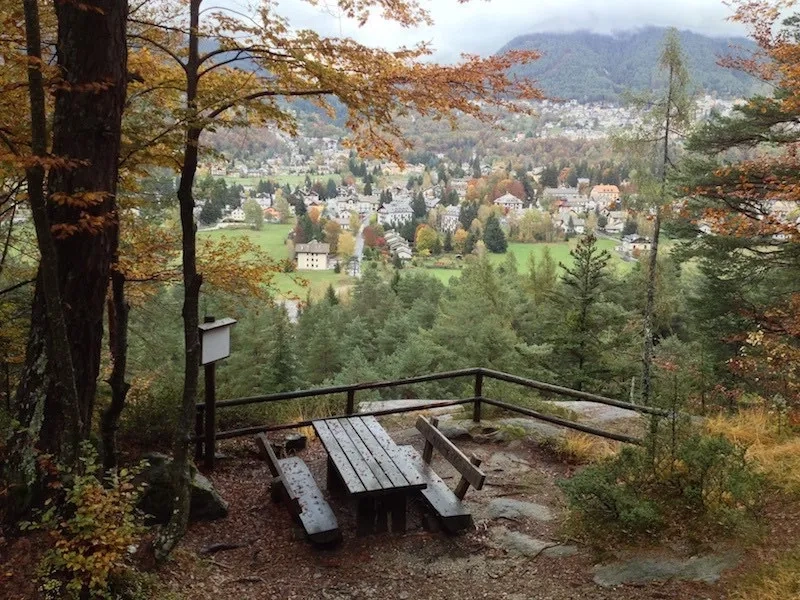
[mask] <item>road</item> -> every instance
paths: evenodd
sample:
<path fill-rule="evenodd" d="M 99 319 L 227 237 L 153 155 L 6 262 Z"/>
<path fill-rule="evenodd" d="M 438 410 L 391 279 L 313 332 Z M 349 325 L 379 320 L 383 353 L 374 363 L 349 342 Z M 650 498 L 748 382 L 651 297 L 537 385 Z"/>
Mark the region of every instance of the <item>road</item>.
<path fill-rule="evenodd" d="M 355 277 L 360 277 L 361 273 L 361 264 L 364 247 L 364 240 L 363 233 L 369 222 L 369 215 L 365 215 L 362 219 L 361 225 L 355 239 L 355 248 L 353 257 L 348 265 L 348 271 Z"/>

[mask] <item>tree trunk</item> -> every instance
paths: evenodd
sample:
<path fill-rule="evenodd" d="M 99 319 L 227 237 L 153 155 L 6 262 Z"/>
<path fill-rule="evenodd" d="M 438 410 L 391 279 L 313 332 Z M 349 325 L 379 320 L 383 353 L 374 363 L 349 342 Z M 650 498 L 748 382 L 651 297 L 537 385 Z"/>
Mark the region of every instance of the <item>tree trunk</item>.
<path fill-rule="evenodd" d="M 58 384 L 68 434 L 53 441 L 65 460 L 72 464 L 76 457 L 81 424 L 74 378 L 71 352 L 60 291 L 56 249 L 51 232 L 44 189 L 44 160 L 47 150 L 45 94 L 41 64 L 41 42 L 37 0 L 24 0 L 27 54 L 29 59 L 28 76 L 31 117 L 31 148 L 34 159 L 26 170 L 29 200 L 42 264 L 37 279 L 37 289 L 44 318 L 38 340 L 46 359 L 51 359 L 51 369 L 55 368 L 54 384 Z M 12 442 L 10 459 L 5 467 L 8 471 L 7 477 L 15 491 L 9 499 L 6 517 L 12 520 L 26 511 L 38 490 L 37 481 L 38 475 L 34 450 L 45 413 L 44 399 L 41 395 L 27 398 L 17 406 L 18 416 L 28 417 L 20 422 L 27 427 L 19 429 Z M 14 215 L 12 211 L 12 220 L 9 225 L 9 238 Z"/>
<path fill-rule="evenodd" d="M 655 291 L 657 276 L 657 261 L 661 224 L 661 216 L 667 193 L 667 172 L 669 161 L 669 146 L 673 97 L 674 67 L 670 64 L 664 127 L 664 142 L 661 166 L 661 183 L 659 199 L 656 209 L 653 238 L 649 258 L 649 265 L 643 327 L 644 331 L 642 367 L 642 400 L 645 405 L 650 405 L 652 401 L 652 366 L 654 345 L 653 324 L 655 305 Z M 650 429 L 654 432 L 655 424 Z"/>
<path fill-rule="evenodd" d="M 120 416 L 124 408 L 127 395 L 131 385 L 125 380 L 127 362 L 129 305 L 126 300 L 124 291 L 125 277 L 121 272 L 114 270 L 111 275 L 112 289 L 112 294 L 108 301 L 109 344 L 112 361 L 112 371 L 108 381 L 112 394 L 111 402 L 103 413 L 101 420 L 101 434 L 103 446 L 103 465 L 106 472 L 116 468 L 118 460 L 116 441 L 116 433 Z"/>
<path fill-rule="evenodd" d="M 198 162 L 199 140 L 202 130 L 193 118 L 197 113 L 196 97 L 197 93 L 199 60 L 198 36 L 200 0 L 190 0 L 190 23 L 189 52 L 187 60 L 187 111 L 191 118 L 185 141 L 184 155 L 178 191 L 182 232 L 182 260 L 184 295 L 183 311 L 185 351 L 184 387 L 181 406 L 173 443 L 173 464 L 174 506 L 170 521 L 154 542 L 154 554 L 157 561 L 162 562 L 168 556 L 183 536 L 187 528 L 189 515 L 191 471 L 189 440 L 195 419 L 200 357 L 199 320 L 199 298 L 202 276 L 197 272 L 196 251 L 196 229 L 194 215 L 195 206 L 192 189 Z"/>
<path fill-rule="evenodd" d="M 40 448 L 59 456 L 64 435 L 85 438 L 90 431 L 103 337 L 103 315 L 111 262 L 118 246 L 118 220 L 116 210 L 117 163 L 120 145 L 121 119 L 126 92 L 127 64 L 126 28 L 127 2 L 116 0 L 84 0 L 83 3 L 57 2 L 55 6 L 58 23 L 57 56 L 62 81 L 55 94 L 52 155 L 69 163 L 52 167 L 49 174 L 47 213 L 55 238 L 55 257 L 42 256 L 35 291 L 25 364 L 17 394 L 17 411 L 21 422 L 30 428 Z M 46 290 L 52 269 L 57 269 L 56 289 L 61 295 L 69 351 L 54 349 L 53 361 L 48 361 L 49 319 Z M 69 402 L 58 382 L 66 373 L 73 373 L 77 402 L 77 416 L 69 414 Z M 60 355 L 75 357 L 72 368 L 62 366 Z"/>

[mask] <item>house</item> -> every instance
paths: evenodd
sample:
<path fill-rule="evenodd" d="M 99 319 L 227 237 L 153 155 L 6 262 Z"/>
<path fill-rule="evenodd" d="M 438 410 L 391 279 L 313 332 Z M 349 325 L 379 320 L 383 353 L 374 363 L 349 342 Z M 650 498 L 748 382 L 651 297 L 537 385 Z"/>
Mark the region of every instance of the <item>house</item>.
<path fill-rule="evenodd" d="M 298 270 L 328 270 L 328 255 L 330 251 L 330 245 L 313 240 L 306 244 L 296 244 L 295 251 Z"/>
<path fill-rule="evenodd" d="M 608 206 L 620 199 L 620 193 L 619 188 L 615 185 L 595 185 L 590 192 L 590 198 L 595 201 L 604 206 Z"/>
<path fill-rule="evenodd" d="M 276 223 L 280 221 L 280 213 L 276 209 L 272 207 L 268 207 L 263 210 L 264 217 L 267 221 Z"/>
<path fill-rule="evenodd" d="M 389 204 L 384 204 L 378 211 L 378 221 L 383 226 L 397 226 L 413 219 L 413 211 L 410 204 L 400 201 L 396 201 Z"/>
<path fill-rule="evenodd" d="M 557 200 L 559 199 L 569 201 L 574 201 L 579 199 L 581 195 L 578 188 L 544 188 L 542 196 L 546 199 L 553 200 Z"/>
<path fill-rule="evenodd" d="M 245 214 L 243 208 L 236 208 L 231 211 L 229 217 L 228 215 L 228 220 L 235 222 L 245 222 Z"/>
<path fill-rule="evenodd" d="M 460 204 L 455 206 L 448 206 L 442 214 L 440 225 L 441 231 L 454 233 L 459 226 L 460 220 L 461 208 Z"/>
<path fill-rule="evenodd" d="M 521 211 L 523 206 L 522 200 L 509 192 L 508 192 L 494 200 L 494 204 L 503 207 L 507 212 L 514 211 Z"/>
<path fill-rule="evenodd" d="M 641 254 L 639 253 L 649 251 L 651 247 L 651 241 L 647 238 L 634 234 L 623 236 L 621 246 L 617 248 L 623 253 L 631 256 Z"/>

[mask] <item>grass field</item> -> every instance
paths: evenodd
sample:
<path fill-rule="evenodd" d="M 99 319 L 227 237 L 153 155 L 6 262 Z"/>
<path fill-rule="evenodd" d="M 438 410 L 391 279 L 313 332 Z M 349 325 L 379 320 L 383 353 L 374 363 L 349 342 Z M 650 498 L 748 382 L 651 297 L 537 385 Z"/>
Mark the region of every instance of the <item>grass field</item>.
<path fill-rule="evenodd" d="M 265 224 L 261 231 L 256 231 L 248 229 L 221 229 L 199 233 L 200 236 L 205 236 L 211 239 L 217 239 L 229 236 L 248 238 L 276 260 L 280 260 L 288 258 L 288 248 L 285 242 L 288 234 L 294 227 L 290 224 Z"/>
<path fill-rule="evenodd" d="M 281 296 L 291 296 L 295 295 L 304 300 L 310 291 L 312 298 L 318 298 L 322 296 L 329 285 L 339 288 L 351 285 L 354 280 L 348 275 L 335 273 L 331 270 L 325 271 L 300 271 L 290 274 L 281 273 L 276 276 L 275 282 Z M 261 231 L 256 231 L 245 229 L 225 230 L 227 229 L 200 232 L 200 236 L 217 239 L 227 236 L 246 237 L 261 248 L 275 260 L 287 259 L 289 255 L 288 247 L 284 242 L 293 225 L 265 224 Z M 306 280 L 308 285 L 304 286 L 294 280 L 299 277 Z"/>
<path fill-rule="evenodd" d="M 225 176 L 223 177 L 228 185 L 237 184 L 244 186 L 256 186 L 260 180 L 270 180 L 281 185 L 288 183 L 293 189 L 296 186 L 302 186 L 305 182 L 306 174 L 277 174 L 268 176 L 252 177 Z M 321 181 L 323 185 L 327 183 L 328 179 L 333 179 L 338 185 L 342 177 L 338 174 L 331 174 L 329 175 L 310 175 L 311 181 Z"/>
<path fill-rule="evenodd" d="M 549 249 L 551 256 L 555 262 L 571 266 L 573 262 L 570 251 L 578 245 L 578 237 L 567 242 L 530 244 L 526 243 L 510 243 L 507 252 L 515 255 L 517 262 L 517 266 L 520 272 L 528 273 L 529 258 L 532 254 L 539 261 L 546 247 Z M 610 265 L 623 272 L 630 270 L 630 263 L 625 263 L 614 249 L 618 242 L 607 239 L 598 239 L 598 247 L 603 250 L 607 250 L 611 255 Z M 489 254 L 490 260 L 493 264 L 499 264 L 506 260 L 506 254 Z"/>

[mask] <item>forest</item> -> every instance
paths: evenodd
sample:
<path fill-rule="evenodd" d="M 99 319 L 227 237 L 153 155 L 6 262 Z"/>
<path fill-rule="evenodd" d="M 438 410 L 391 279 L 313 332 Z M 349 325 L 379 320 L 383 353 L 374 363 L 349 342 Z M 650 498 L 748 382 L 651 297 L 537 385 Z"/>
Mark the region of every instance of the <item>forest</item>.
<path fill-rule="evenodd" d="M 392 562 L 391 576 L 420 597 L 447 597 L 460 585 L 446 571 L 425 581 L 446 589 L 428 593 L 403 562 L 427 556 L 425 569 L 467 557 L 499 568 L 478 583 L 525 595 L 540 582 L 527 574 L 544 551 L 559 546 L 577 568 L 538 572 L 554 598 L 597 594 L 595 564 L 647 552 L 682 552 L 686 558 L 758 554 L 763 566 L 737 559 L 725 577 L 666 576 L 657 582 L 677 598 L 692 593 L 749 600 L 792 597 L 800 584 L 800 554 L 793 517 L 800 499 L 800 402 L 798 177 L 800 24 L 792 2 L 734 2 L 732 18 L 751 32 L 753 58 L 729 58 L 726 64 L 773 89 L 698 122 L 687 52 L 677 31 L 667 31 L 652 62 L 661 84 L 629 101 L 642 118 L 604 143 L 577 148 L 533 140 L 530 164 L 499 155 L 486 173 L 481 145 L 467 135 L 458 157 L 441 158 L 407 122 L 411 116 L 492 131 L 502 116 L 528 116 L 543 90 L 516 74 L 541 58 L 537 50 L 513 50 L 485 58 L 468 55 L 456 64 L 436 64 L 427 44 L 393 51 L 294 27 L 267 2 L 250 15 L 197 0 L 141 3 L 95 0 L 80 3 L 0 2 L 0 190 L 0 593 L 11 598 L 190 598 L 241 592 L 242 597 L 368 597 L 385 583 L 371 556 Z M 479 366 L 530 380 L 647 414 L 600 451 L 584 437 L 530 440 L 520 423 L 472 426 L 461 441 L 483 457 L 462 458 L 476 469 L 484 459 L 492 478 L 527 465 L 515 478 L 489 481 L 495 492 L 474 491 L 477 522 L 465 535 L 445 537 L 422 516 L 415 534 L 347 539 L 339 557 L 304 546 L 267 498 L 282 485 L 242 439 L 225 443 L 218 472 L 194 464 L 199 404 L 218 427 L 258 431 L 338 415 L 343 399 L 326 393 L 314 399 L 242 404 L 212 416 L 209 387 L 223 400 L 417 376 Z M 197 232 L 241 204 L 248 228 L 262 228 L 265 214 L 243 186 L 200 172 L 200 162 L 219 156 L 209 140 L 215 132 L 270 127 L 291 139 L 304 134 L 290 99 L 309 101 L 331 116 L 345 106 L 349 153 L 336 174 L 305 177 L 305 188 L 263 179 L 254 192 L 276 198 L 275 219 L 290 233 L 279 252 L 245 237 Z M 579 180 L 622 187 L 619 207 L 637 216 L 624 227 L 648 236 L 648 248 L 625 261 L 610 254 L 598 207 L 580 236 L 570 225 L 568 260 L 558 261 L 546 247 L 521 264 L 507 245 L 556 242 L 542 190 Z M 407 181 L 412 217 L 399 232 L 415 250 L 411 263 L 388 255 L 383 228 L 355 213 L 345 227 L 302 200 L 306 194 L 331 198 L 346 181 L 388 204 L 392 193 L 373 161 L 424 163 Z M 503 381 L 488 381 L 480 394 L 468 382 L 450 379 L 361 392 L 357 402 L 485 397 L 578 425 L 580 407 Z M 354 273 L 315 295 L 288 253 L 294 245 L 323 240 L 350 259 L 360 236 L 366 247 Z M 412 0 L 337 1 L 341 13 L 364 26 L 372 9 L 405 28 L 426 25 L 431 15 Z M 202 326 L 212 315 L 234 319 L 230 353 L 213 373 L 202 368 Z M 436 178 L 442 207 L 461 206 L 454 235 L 434 232 L 440 209 L 428 211 L 424 191 Z M 456 252 L 459 267 L 447 281 L 427 274 L 418 260 Z M 542 221 L 513 214 L 493 202 L 511 190 L 529 207 L 541 198 Z M 198 524 L 198 486 L 221 507 L 214 523 Z M 330 468 L 308 428 L 309 447 L 298 461 Z M 522 518 L 538 518 L 550 542 L 531 538 Z M 407 435 L 413 422 L 386 420 L 394 435 Z M 639 598 L 636 584 L 620 587 L 621 598 Z M 448 183 L 453 177 L 469 179 L 463 195 Z M 290 560 L 305 575 L 283 579 Z M 240 537 L 220 543 L 228 529 Z"/>

